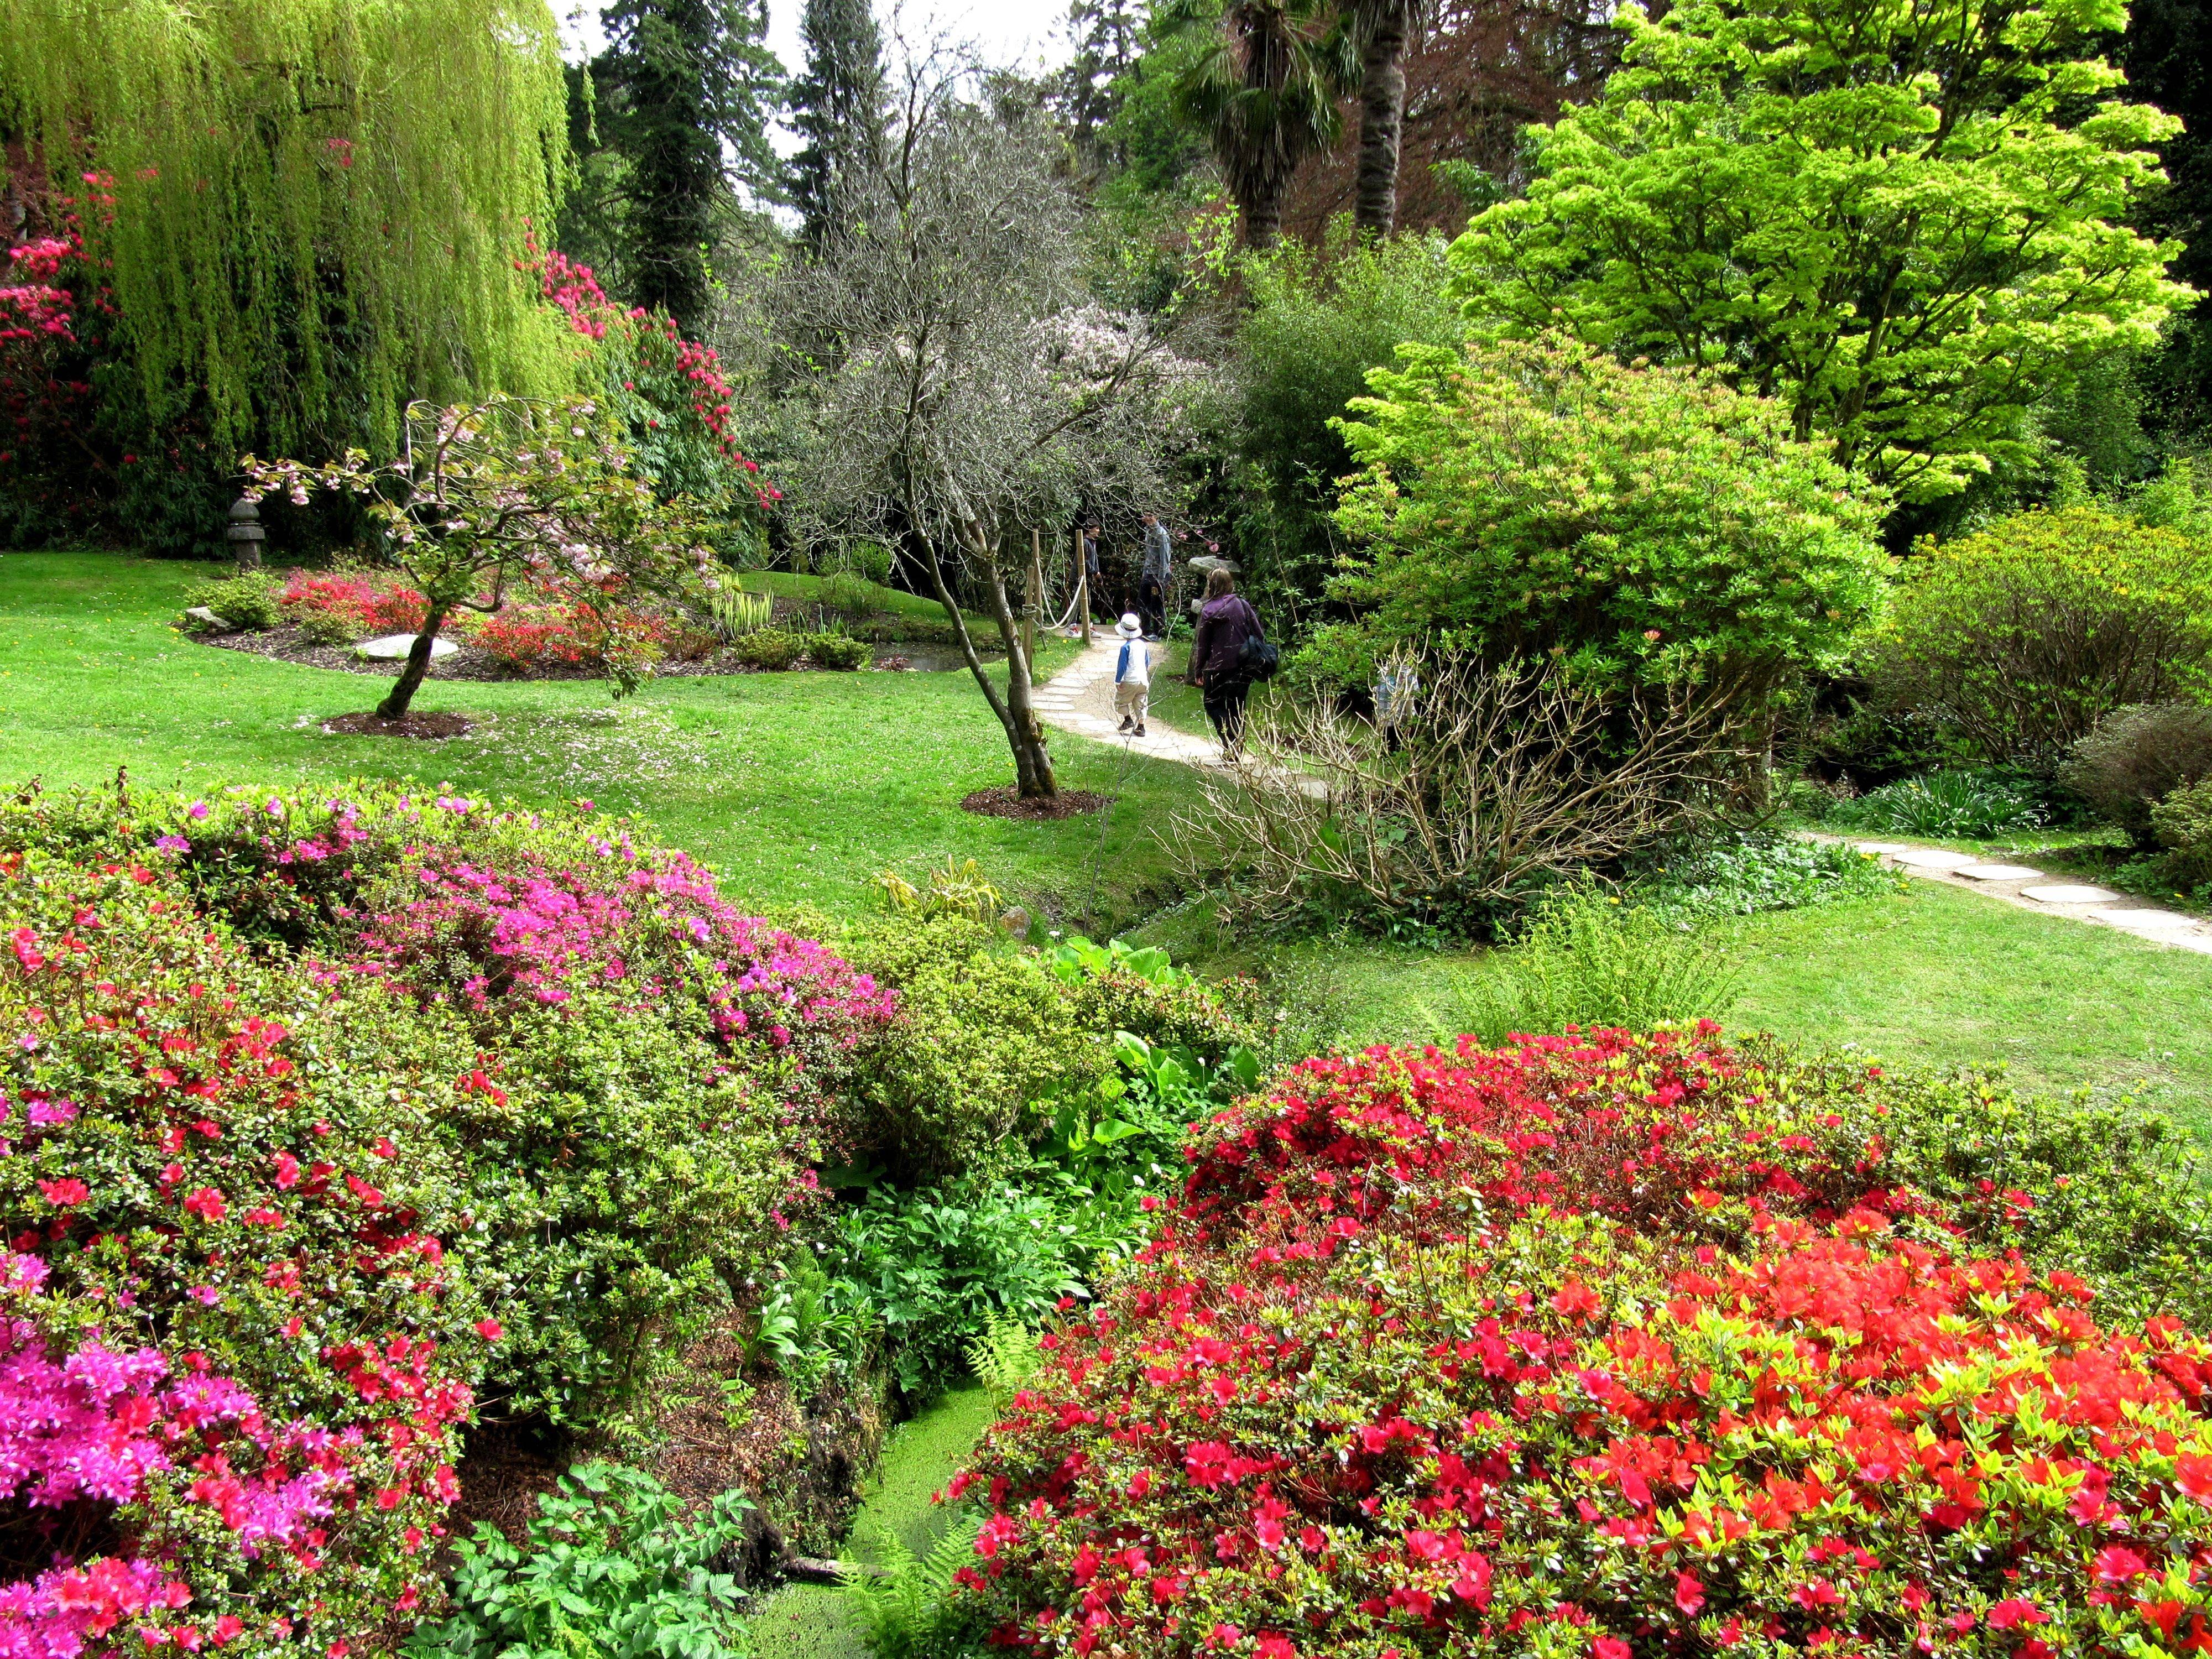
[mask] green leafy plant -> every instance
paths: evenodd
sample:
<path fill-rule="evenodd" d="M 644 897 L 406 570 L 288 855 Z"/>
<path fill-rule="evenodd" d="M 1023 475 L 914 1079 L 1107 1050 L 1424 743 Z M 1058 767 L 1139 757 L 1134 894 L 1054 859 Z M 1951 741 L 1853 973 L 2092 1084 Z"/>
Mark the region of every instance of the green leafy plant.
<path fill-rule="evenodd" d="M 982 1335 L 969 1345 L 966 1356 L 969 1370 L 1001 1407 L 1038 1370 L 1042 1357 L 1038 1332 L 1031 1324 L 1013 1316 L 996 1316 L 990 1319 Z"/>
<path fill-rule="evenodd" d="M 980 1518 L 971 1516 L 952 1524 L 924 1558 L 918 1558 L 898 1535 L 880 1527 L 866 1536 L 861 1559 L 841 1564 L 841 1581 L 866 1646 L 879 1659 L 945 1659 L 979 1644 L 970 1638 L 978 1635 L 970 1610 L 954 1603 L 953 1594 L 957 1576 L 972 1568 Z"/>
<path fill-rule="evenodd" d="M 2125 705 L 2201 701 L 2212 693 L 2212 555 L 2179 532 L 2148 526 L 2100 506 L 2084 505 L 2017 514 L 1966 538 L 1923 550 L 1868 649 L 1868 672 L 1891 706 L 1917 710 L 1989 762 L 2050 770 L 2109 713 Z"/>
<path fill-rule="evenodd" d="M 1711 679 L 1770 688 L 1815 666 L 1836 665 L 1856 630 L 1881 611 L 1889 562 L 1875 540 L 1882 495 L 1792 431 L 1787 408 L 1690 369 L 1641 369 L 1555 336 L 1535 341 L 1405 349 L 1397 368 L 1377 370 L 1339 427 L 1357 465 L 1337 515 L 1363 559 L 1330 583 L 1330 594 L 1360 612 L 1358 621 L 1323 627 L 1301 659 L 1308 673 L 1362 688 L 1391 650 L 1447 641 L 1494 663 L 1519 658 L 1555 661 L 1578 687 L 1605 691 Z"/>
<path fill-rule="evenodd" d="M 1886 868 L 1878 857 L 1844 845 L 1771 831 L 1735 831 L 1661 854 L 1644 872 L 1637 890 L 1640 900 L 1660 908 L 1692 916 L 1750 915 L 1899 892 L 1908 884 L 1902 873 Z"/>
<path fill-rule="evenodd" d="M 726 641 L 733 641 L 769 627 L 773 613 L 774 599 L 771 594 L 749 592 L 732 583 L 715 588 L 709 595 L 708 608 L 717 630 Z"/>
<path fill-rule="evenodd" d="M 260 570 L 243 570 L 226 578 L 198 583 L 188 587 L 182 598 L 185 611 L 204 606 L 239 629 L 258 630 L 274 628 L 280 619 L 283 580 L 274 573 Z M 179 625 L 196 631 L 207 626 L 196 618 L 185 617 Z"/>
<path fill-rule="evenodd" d="M 1719 1018 L 1739 994 L 1743 967 L 1726 933 L 1670 912 L 1583 884 L 1555 894 L 1540 902 L 1515 945 L 1495 954 L 1487 974 L 1462 981 L 1455 1006 L 1446 1010 L 1455 1029 L 1495 1044 L 1519 1034 L 1553 1035 L 1571 1026 L 1646 1029 L 1666 1024 Z"/>
<path fill-rule="evenodd" d="M 739 1585 L 717 1565 L 744 1536 L 749 1501 L 726 1492 L 687 1516 L 684 1502 L 641 1470 L 592 1462 L 563 1474 L 557 1492 L 542 1497 L 523 1545 L 515 1545 L 489 1522 L 479 1522 L 472 1540 L 457 1542 L 451 1618 L 418 1628 L 405 1649 L 416 1659 L 736 1659 L 745 1651 L 744 1626 L 738 1616 Z"/>
<path fill-rule="evenodd" d="M 2212 882 L 2212 779 L 2203 779 L 2176 791 L 2150 811 L 2153 830 L 2165 852 L 2156 866 L 2160 881 L 2180 891 L 2200 892 Z"/>
<path fill-rule="evenodd" d="M 927 872 L 919 883 L 910 881 L 894 870 L 879 871 L 871 883 L 881 892 L 887 914 L 923 919 L 941 915 L 960 916 L 984 927 L 993 923 L 1006 902 L 1002 890 L 987 878 L 979 864 L 972 859 L 955 863 L 949 854 L 943 867 Z"/>
<path fill-rule="evenodd" d="M 2027 781 L 1984 770 L 1941 771 L 1888 784 L 1831 809 L 1826 822 L 1842 829 L 1936 838 L 1976 839 L 2020 833 L 2042 826 L 2046 817 L 2038 789 Z"/>
<path fill-rule="evenodd" d="M 879 1186 L 836 1213 L 821 1258 L 830 1279 L 825 1303 L 833 1313 L 860 1312 L 878 1322 L 885 1336 L 893 1376 L 908 1396 L 926 1399 L 960 1373 L 971 1345 L 988 1337 L 995 1321 L 1009 1319 L 1035 1326 L 1065 1298 L 1088 1297 L 1085 1277 L 1104 1239 L 1082 1224 L 1083 1191 L 1047 1178 L 1024 1182 L 969 1177 L 908 1193 Z"/>

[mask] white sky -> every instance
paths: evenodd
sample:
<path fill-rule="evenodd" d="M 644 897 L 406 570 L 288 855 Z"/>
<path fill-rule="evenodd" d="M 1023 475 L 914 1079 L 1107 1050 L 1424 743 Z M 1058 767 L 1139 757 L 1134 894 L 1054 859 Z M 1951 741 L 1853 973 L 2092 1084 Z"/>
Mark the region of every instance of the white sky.
<path fill-rule="evenodd" d="M 939 34 L 975 46 L 985 61 L 997 65 L 1032 69 L 1064 63 L 1069 55 L 1069 43 L 1058 33 L 1066 18 L 1066 0 L 878 0 L 878 15 L 889 35 L 896 23 L 910 39 L 925 41 Z M 768 0 L 769 43 L 789 73 L 798 75 L 805 65 L 798 33 L 805 0 Z M 570 0 L 555 0 L 563 16 L 562 35 L 571 59 L 595 52 L 604 43 L 596 0 L 573 5 Z"/>

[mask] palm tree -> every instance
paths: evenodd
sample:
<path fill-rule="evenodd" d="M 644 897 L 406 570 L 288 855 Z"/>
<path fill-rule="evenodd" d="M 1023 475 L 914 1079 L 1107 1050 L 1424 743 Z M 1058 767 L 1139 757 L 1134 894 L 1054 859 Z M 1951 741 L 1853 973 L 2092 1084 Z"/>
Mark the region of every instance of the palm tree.
<path fill-rule="evenodd" d="M 1334 146 L 1341 131 L 1338 99 L 1358 82 L 1358 42 L 1342 27 L 1331 27 L 1332 9 L 1324 0 L 1168 0 L 1154 15 L 1164 35 L 1206 29 L 1212 41 L 1180 76 L 1175 89 L 1177 112 L 1207 133 L 1230 193 L 1239 207 L 1245 246 L 1263 250 L 1279 240 L 1283 199 L 1297 168 L 1308 156 Z"/>
<path fill-rule="evenodd" d="M 1387 238 L 1395 227 L 1407 88 L 1403 63 L 1414 19 L 1416 0 L 1350 0 L 1343 20 L 1353 35 L 1360 60 L 1361 128 L 1355 192 L 1355 222 L 1360 230 Z"/>

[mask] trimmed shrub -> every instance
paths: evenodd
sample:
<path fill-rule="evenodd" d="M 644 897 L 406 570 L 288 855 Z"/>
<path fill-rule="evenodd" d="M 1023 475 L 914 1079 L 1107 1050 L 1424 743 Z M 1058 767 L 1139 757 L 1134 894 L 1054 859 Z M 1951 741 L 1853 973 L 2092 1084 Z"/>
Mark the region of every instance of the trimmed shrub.
<path fill-rule="evenodd" d="M 183 610 L 207 607 L 238 629 L 259 631 L 276 626 L 280 617 L 281 587 L 272 573 L 258 570 L 243 570 L 225 578 L 198 583 L 186 589 L 183 596 Z M 188 619 L 181 624 L 190 629 L 202 626 L 196 620 Z"/>
<path fill-rule="evenodd" d="M 2016 514 L 1971 537 L 1927 550 L 1917 560 L 1869 653 L 1869 673 L 1890 702 L 1930 716 L 1988 761 L 2050 770 L 2110 712 L 2127 705 L 2201 700 L 2212 690 L 2212 554 L 2177 532 L 2148 526 L 2100 506 L 2079 506 Z"/>
<path fill-rule="evenodd" d="M 1328 592 L 1364 612 L 1358 622 L 1322 628 L 1301 663 L 1324 681 L 1364 688 L 1391 649 L 1444 641 L 1492 661 L 1553 658 L 1578 685 L 1603 691 L 1712 680 L 1769 689 L 1813 667 L 1838 665 L 1848 641 L 1884 604 L 1888 561 L 1876 544 L 1881 493 L 1837 465 L 1822 447 L 1793 440 L 1788 409 L 1689 369 L 1632 368 L 1567 340 L 1403 349 L 1400 366 L 1369 375 L 1375 396 L 1353 400 L 1352 417 L 1336 422 L 1358 468 L 1337 514 L 1341 528 L 1369 552 L 1366 567 L 1331 580 Z"/>
<path fill-rule="evenodd" d="M 1092 1313 L 1046 1336 L 1047 1358 L 952 1488 L 983 1497 L 988 1512 L 951 1607 L 1043 1651 L 1397 1655 L 1500 1651 L 1601 1659 L 1719 1648 L 2050 1655 L 2170 1650 L 2207 1630 L 2195 1564 L 2212 1541 L 2212 1349 L 2170 1317 L 2142 1317 L 2142 1260 L 2185 1259 L 2203 1235 L 2205 1204 L 2185 1168 L 2102 1190 L 2093 1167 L 2061 1178 L 2051 1208 L 2003 1176 L 2032 1173 L 2011 1103 L 1987 1085 L 1944 1084 L 1896 1093 L 1879 1073 L 1723 1047 L 1708 1029 L 1676 1032 L 1310 1061 L 1201 1136 L 1185 1201 Z M 1939 1148 L 1887 1132 L 1913 1108 L 1942 1104 L 1978 1129 Z M 2087 1314 L 2081 1255 L 2112 1257 L 2119 1303 L 2102 1326 Z"/>
<path fill-rule="evenodd" d="M 2212 884 L 2212 779 L 2203 779 L 2176 791 L 2150 811 L 2151 827 L 2165 854 L 2158 862 L 2160 877 L 2179 890 L 2195 893 Z"/>
<path fill-rule="evenodd" d="M 768 672 L 787 671 L 805 652 L 806 637 L 779 628 L 769 627 L 740 635 L 731 641 L 728 649 L 732 658 L 741 665 Z"/>
<path fill-rule="evenodd" d="M 1040 956 L 1006 943 L 993 929 L 960 916 L 941 915 L 915 921 L 886 921 L 847 944 L 854 957 L 900 993 L 896 1036 L 882 1046 L 861 1093 L 867 1141 L 905 1177 L 924 1179 L 1000 1167 L 1024 1150 L 1051 1121 L 1060 1097 L 1092 1091 L 1112 1072 L 1109 1035 L 1086 1024 L 1076 988 L 1055 975 Z"/>
<path fill-rule="evenodd" d="M 866 667 L 874 656 L 870 644 L 842 633 L 826 631 L 805 635 L 805 655 L 817 669 L 832 672 L 854 672 Z"/>
<path fill-rule="evenodd" d="M 2122 708 L 2105 716 L 2088 735 L 2075 744 L 2059 779 L 2101 817 L 2127 830 L 2140 847 L 2159 844 L 2152 825 L 2152 809 L 2179 789 L 2212 775 L 2212 708 L 2193 704 L 2154 704 Z"/>

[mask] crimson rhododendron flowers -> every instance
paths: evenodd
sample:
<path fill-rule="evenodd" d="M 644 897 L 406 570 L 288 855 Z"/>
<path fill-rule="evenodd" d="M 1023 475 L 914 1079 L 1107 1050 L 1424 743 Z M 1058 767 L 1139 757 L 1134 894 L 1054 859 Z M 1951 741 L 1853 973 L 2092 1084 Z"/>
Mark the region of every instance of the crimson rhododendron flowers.
<path fill-rule="evenodd" d="M 1090 1313 L 1047 1337 L 1044 1364 L 954 1486 L 988 1509 L 960 1595 L 998 1643 L 1055 1653 L 1639 1656 L 1723 1651 L 2021 1655 L 2192 1650 L 2212 1637 L 2212 1346 L 2170 1318 L 2099 1320 L 2092 1285 L 2015 1249 L 2032 1195 L 1998 1190 L 1960 1206 L 1904 1184 L 1893 1153 L 1803 1083 L 1723 1043 L 1700 1033 L 1591 1033 L 1507 1048 L 1311 1060 L 1199 1135 L 1185 1200 Z"/>

